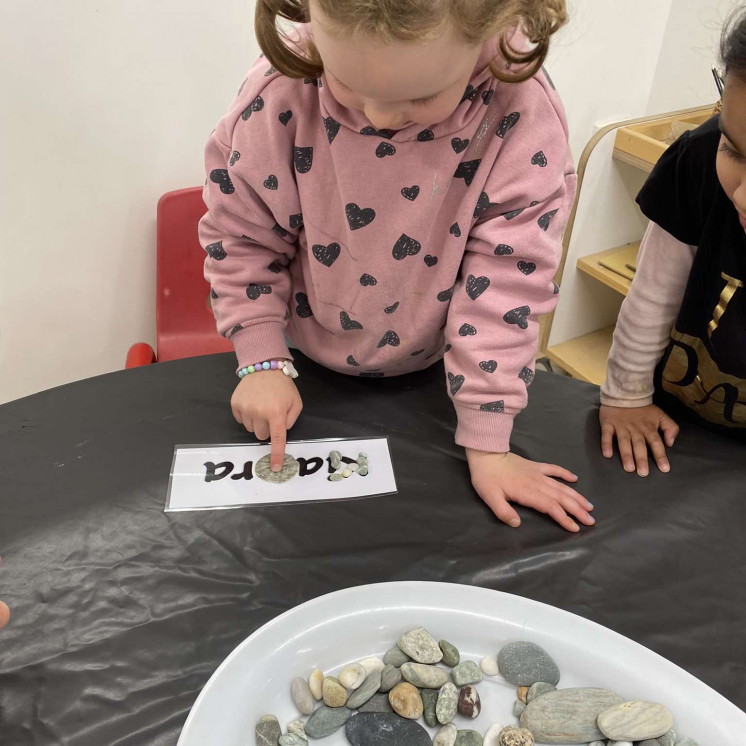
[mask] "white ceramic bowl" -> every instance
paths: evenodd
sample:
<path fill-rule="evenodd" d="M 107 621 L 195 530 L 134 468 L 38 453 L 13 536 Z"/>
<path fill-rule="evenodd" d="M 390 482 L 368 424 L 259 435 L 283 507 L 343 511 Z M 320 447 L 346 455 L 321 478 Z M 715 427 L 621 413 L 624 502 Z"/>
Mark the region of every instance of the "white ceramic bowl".
<path fill-rule="evenodd" d="M 583 686 L 611 688 L 625 698 L 659 701 L 673 712 L 678 734 L 695 739 L 702 746 L 740 746 L 746 730 L 746 714 L 705 684 L 652 651 L 601 626 L 570 613 L 517 596 L 466 585 L 419 582 L 398 582 L 356 587 L 332 593 L 303 604 L 270 621 L 240 644 L 215 671 L 195 702 L 179 738 L 178 746 L 246 746 L 254 743 L 254 724 L 263 714 L 276 714 L 282 726 L 299 716 L 290 698 L 290 682 L 294 676 L 306 677 L 317 667 L 330 674 L 344 665 L 372 655 L 382 656 L 403 632 L 422 624 L 437 639 L 445 638 L 458 647 L 463 658 L 478 661 L 487 654 L 496 654 L 504 642 L 527 639 L 544 647 L 556 661 L 562 674 L 560 688 Z M 456 726 L 485 732 L 492 723 L 513 724 L 514 688 L 499 678 L 483 680 L 478 686 L 483 705 L 481 715 L 473 721 L 457 715 Z M 342 730 L 326 739 L 309 742 L 332 746 L 347 744 Z"/>

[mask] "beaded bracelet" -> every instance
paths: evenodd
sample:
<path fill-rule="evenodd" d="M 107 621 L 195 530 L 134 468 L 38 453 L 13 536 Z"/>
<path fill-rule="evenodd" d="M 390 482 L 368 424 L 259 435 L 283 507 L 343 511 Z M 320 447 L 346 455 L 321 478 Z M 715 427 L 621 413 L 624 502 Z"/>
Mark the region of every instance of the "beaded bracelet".
<path fill-rule="evenodd" d="M 266 361 L 247 366 L 238 370 L 237 374 L 240 379 L 247 375 L 265 370 L 281 370 L 285 375 L 295 379 L 299 375 L 297 371 L 289 360 L 274 360 L 270 361 Z"/>

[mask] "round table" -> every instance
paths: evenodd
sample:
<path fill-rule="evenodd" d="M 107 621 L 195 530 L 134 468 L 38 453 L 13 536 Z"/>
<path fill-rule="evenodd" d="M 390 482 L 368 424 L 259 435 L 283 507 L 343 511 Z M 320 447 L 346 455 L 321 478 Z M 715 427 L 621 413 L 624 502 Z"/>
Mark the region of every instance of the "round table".
<path fill-rule="evenodd" d="M 199 691 L 225 656 L 254 630 L 278 614 L 313 597 L 353 585 L 396 580 L 436 580 L 479 585 L 525 596 L 592 619 L 650 648 L 693 673 L 742 708 L 746 708 L 746 587 L 742 546 L 746 523 L 746 462 L 742 445 L 686 422 L 671 456 L 672 472 L 643 478 L 623 473 L 618 459 L 608 461 L 600 455 L 597 387 L 541 372 L 530 389 L 529 407 L 515 422 L 513 450 L 532 459 L 557 462 L 580 475 L 578 489 L 596 505 L 597 526 L 572 536 L 541 514 L 519 508 L 524 524 L 518 531 L 501 525 L 472 490 L 463 450 L 453 443 L 455 415 L 446 394 L 442 362 L 417 374 L 387 379 L 348 377 L 330 372 L 298 355 L 299 387 L 306 407 L 290 439 L 389 436 L 399 494 L 358 500 L 191 512 L 163 513 L 175 444 L 244 443 L 253 440 L 232 418 L 228 402 L 236 381 L 233 355 L 215 355 L 164 363 L 92 378 L 0 406 L 0 595 L 12 608 L 11 624 L 0 634 L 0 744 L 131 745 L 172 746 Z"/>

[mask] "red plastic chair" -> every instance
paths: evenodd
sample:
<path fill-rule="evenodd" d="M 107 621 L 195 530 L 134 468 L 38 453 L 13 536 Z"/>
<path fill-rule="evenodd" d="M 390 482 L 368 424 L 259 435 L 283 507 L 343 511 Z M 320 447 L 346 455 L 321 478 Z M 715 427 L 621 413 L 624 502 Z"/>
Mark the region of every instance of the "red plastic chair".
<path fill-rule="evenodd" d="M 126 368 L 188 357 L 229 351 L 233 349 L 231 343 L 218 334 L 209 302 L 210 287 L 203 275 L 204 252 L 198 240 L 197 224 L 206 211 L 202 196 L 202 187 L 196 187 L 168 192 L 160 198 L 157 208 L 157 287 L 156 312 L 157 354 L 148 343 L 136 343 L 130 347 L 126 360 Z"/>

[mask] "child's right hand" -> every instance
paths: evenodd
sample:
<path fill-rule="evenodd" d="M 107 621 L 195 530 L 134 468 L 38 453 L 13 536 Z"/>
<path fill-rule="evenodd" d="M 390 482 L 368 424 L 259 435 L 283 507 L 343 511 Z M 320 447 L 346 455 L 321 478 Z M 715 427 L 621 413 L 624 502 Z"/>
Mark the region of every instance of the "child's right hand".
<path fill-rule="evenodd" d="M 271 467 L 273 471 L 280 471 L 283 465 L 286 441 L 286 431 L 294 425 L 302 409 L 302 401 L 293 379 L 279 370 L 269 370 L 244 376 L 235 389 L 231 399 L 231 407 L 235 419 L 260 440 L 271 438 Z"/>
<path fill-rule="evenodd" d="M 613 457 L 613 438 L 616 437 L 624 469 L 628 472 L 636 471 L 639 476 L 647 476 L 649 472 L 648 457 L 648 446 L 661 472 L 670 472 L 670 465 L 666 455 L 665 446 L 672 447 L 679 432 L 679 425 L 662 410 L 654 405 L 630 408 L 616 407 L 601 405 L 599 415 L 601 426 L 601 442 L 603 455 L 607 458 Z M 663 432 L 663 440 L 659 433 Z"/>
<path fill-rule="evenodd" d="M 4 602 L 0 601 L 0 629 L 5 626 L 8 622 L 10 618 L 10 611 L 8 607 Z"/>

